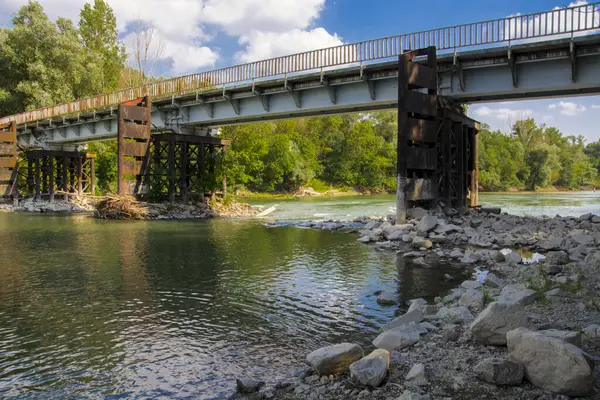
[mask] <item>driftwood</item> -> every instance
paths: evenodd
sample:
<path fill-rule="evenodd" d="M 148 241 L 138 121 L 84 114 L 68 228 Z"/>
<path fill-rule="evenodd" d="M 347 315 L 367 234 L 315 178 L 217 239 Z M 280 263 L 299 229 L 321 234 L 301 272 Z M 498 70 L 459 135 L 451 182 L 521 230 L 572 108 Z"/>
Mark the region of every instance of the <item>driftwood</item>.
<path fill-rule="evenodd" d="M 148 204 L 146 203 L 137 201 L 133 196 L 107 196 L 96 205 L 96 209 L 94 213 L 94 217 L 102 219 L 131 220 L 140 220 L 147 219 L 148 215 Z"/>

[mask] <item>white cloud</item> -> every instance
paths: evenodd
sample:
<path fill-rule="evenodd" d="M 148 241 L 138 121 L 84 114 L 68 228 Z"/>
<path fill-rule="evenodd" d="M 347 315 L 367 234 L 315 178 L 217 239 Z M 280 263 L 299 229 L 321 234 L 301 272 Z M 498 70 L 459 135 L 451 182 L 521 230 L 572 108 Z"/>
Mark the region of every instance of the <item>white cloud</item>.
<path fill-rule="evenodd" d="M 547 107 L 550 109 L 554 109 L 559 108 L 562 115 L 573 117 L 573 116 L 577 116 L 581 114 L 587 110 L 585 106 L 571 102 L 561 101 L 558 103 L 552 104 Z"/>
<path fill-rule="evenodd" d="M 218 46 L 212 41 L 218 30 L 237 38 L 240 48 L 235 54 L 235 59 L 241 61 L 254 60 L 341 44 L 341 39 L 335 33 L 331 34 L 315 24 L 325 6 L 325 0 L 145 0 L 141 1 L 119 0 L 107 0 L 116 14 L 119 32 L 125 35 L 124 41 L 131 51 L 133 42 L 131 35 L 132 24 L 139 19 L 145 24 L 154 26 L 165 45 L 163 61 L 172 61 L 170 74 L 181 74 L 194 72 L 201 68 L 212 67 L 219 58 Z M 39 0 L 49 17 L 54 20 L 60 16 L 70 18 L 76 23 L 79 19 L 79 13 L 84 4 L 91 0 Z M 0 7 L 8 12 L 14 12 L 29 0 L 0 0 Z"/>
<path fill-rule="evenodd" d="M 595 104 L 590 107 L 593 109 L 600 109 L 600 105 L 597 105 Z"/>
<path fill-rule="evenodd" d="M 237 53 L 235 58 L 242 62 L 248 62 L 316 49 L 340 45 L 342 42 L 338 36 L 329 34 L 324 28 L 316 28 L 309 31 L 305 31 L 298 29 L 282 33 L 267 32 L 256 31 L 249 35 L 240 37 L 240 44 L 246 44 L 245 50 Z"/>
<path fill-rule="evenodd" d="M 491 108 L 486 106 L 482 106 L 473 110 L 474 115 L 478 117 L 493 117 L 500 120 L 511 122 L 531 117 L 533 116 L 533 111 L 530 109 L 524 109 L 498 108 Z"/>

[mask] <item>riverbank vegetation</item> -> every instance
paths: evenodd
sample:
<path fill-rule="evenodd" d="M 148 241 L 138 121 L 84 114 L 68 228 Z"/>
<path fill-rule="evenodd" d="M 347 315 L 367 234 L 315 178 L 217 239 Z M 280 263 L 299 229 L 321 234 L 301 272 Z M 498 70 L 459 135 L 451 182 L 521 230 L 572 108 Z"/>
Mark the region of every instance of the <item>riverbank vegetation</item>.
<path fill-rule="evenodd" d="M 223 127 L 220 136 L 233 140 L 216 174 L 226 175 L 229 189 L 243 195 L 255 196 L 263 194 L 286 195 L 318 193 L 335 194 L 347 192 L 382 193 L 395 191 L 396 142 L 397 124 L 395 111 L 376 112 L 278 121 Z M 7 115 L 67 101 L 158 79 L 153 73 L 158 54 L 149 54 L 133 49 L 128 58 L 123 44 L 119 41 L 115 14 L 105 0 L 95 0 L 81 10 L 78 25 L 63 17 L 51 22 L 39 2 L 31 1 L 14 14 L 11 28 L 0 28 L 0 115 Z M 600 141 L 586 145 L 582 136 L 566 136 L 556 128 L 537 124 L 532 118 L 516 122 L 510 132 L 492 131 L 484 126 L 480 134 L 480 187 L 485 191 L 534 190 L 556 187 L 569 190 L 599 185 L 600 159 Z M 116 189 L 117 165 L 117 148 L 115 140 L 89 143 L 88 151 L 97 153 L 96 167 L 97 187 L 100 193 L 114 193 Z M 154 36 L 138 23 L 135 32 L 137 46 L 161 49 L 160 43 L 150 46 Z"/>

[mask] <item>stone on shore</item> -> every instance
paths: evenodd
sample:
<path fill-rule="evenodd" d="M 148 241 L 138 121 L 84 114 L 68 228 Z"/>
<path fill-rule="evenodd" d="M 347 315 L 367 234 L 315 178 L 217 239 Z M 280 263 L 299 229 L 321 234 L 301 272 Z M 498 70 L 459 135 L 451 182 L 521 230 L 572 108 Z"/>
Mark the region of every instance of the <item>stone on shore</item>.
<path fill-rule="evenodd" d="M 500 385 L 520 385 L 523 379 L 524 373 L 524 369 L 522 365 L 511 360 L 500 358 L 489 358 L 480 362 L 474 367 L 474 371 L 479 378 L 489 383 Z"/>
<path fill-rule="evenodd" d="M 412 366 L 412 367 L 408 373 L 405 378 L 406 383 L 409 384 L 421 386 L 427 385 L 428 381 L 425 374 L 425 368 L 424 364 L 419 363 Z"/>
<path fill-rule="evenodd" d="M 393 305 L 397 303 L 397 296 L 394 294 L 386 292 L 383 292 L 377 296 L 377 303 L 381 305 Z"/>
<path fill-rule="evenodd" d="M 365 386 L 375 387 L 379 386 L 386 376 L 390 365 L 390 355 L 388 350 L 382 349 L 376 349 L 368 355 L 357 361 L 351 364 L 349 368 L 351 377 L 361 384 Z"/>
<path fill-rule="evenodd" d="M 484 284 L 486 286 L 493 288 L 501 288 L 504 284 L 504 280 L 500 278 L 493 273 L 488 273 L 488 274 L 485 279 Z"/>
<path fill-rule="evenodd" d="M 466 280 L 468 281 L 463 281 L 461 284 L 462 287 L 468 290 L 472 290 L 480 288 L 482 285 L 480 282 L 472 280 Z"/>
<path fill-rule="evenodd" d="M 590 364 L 584 353 L 580 348 L 556 338 L 546 336 L 541 333 L 530 331 L 524 327 L 509 331 L 506 336 L 509 354 L 511 358 L 523 365 L 525 369 L 525 375 L 531 383 L 545 390 L 569 396 L 586 396 L 592 391 L 594 384 L 593 368 Z"/>
<path fill-rule="evenodd" d="M 539 294 L 535 291 L 531 289 L 524 289 L 526 290 L 516 292 L 502 291 L 498 301 L 507 303 L 518 304 L 523 306 L 531 304 L 539 297 Z"/>
<path fill-rule="evenodd" d="M 432 230 L 437 226 L 438 222 L 438 218 L 432 215 L 427 215 L 422 217 L 417 225 L 417 231 L 420 232 L 428 232 Z"/>
<path fill-rule="evenodd" d="M 457 305 L 473 309 L 482 310 L 484 303 L 484 299 L 483 295 L 481 291 L 473 290 L 467 290 L 460 298 Z"/>
<path fill-rule="evenodd" d="M 509 265 L 513 265 L 518 264 L 522 262 L 522 256 L 515 252 L 510 252 L 504 255 L 504 259 Z"/>
<path fill-rule="evenodd" d="M 407 314 L 417 310 L 422 311 L 422 307 L 426 305 L 427 305 L 427 301 L 421 298 L 416 299 L 410 300 L 410 305 Z"/>
<path fill-rule="evenodd" d="M 598 345 L 600 345 L 600 325 L 596 324 L 592 324 L 583 329 L 583 334 L 586 339 L 589 340 Z"/>
<path fill-rule="evenodd" d="M 391 351 L 395 349 L 408 347 L 414 345 L 420 338 L 421 327 L 416 323 L 411 323 L 395 329 L 385 331 L 377 336 L 372 342 L 374 347 Z"/>
<path fill-rule="evenodd" d="M 403 315 L 398 317 L 386 324 L 381 327 L 381 331 L 386 331 L 401 327 L 402 326 L 408 324 L 412 322 L 417 323 L 421 322 L 423 319 L 423 315 L 420 309 L 418 309 L 406 313 Z"/>
<path fill-rule="evenodd" d="M 470 311 L 466 307 L 461 306 L 457 307 L 444 307 L 440 308 L 436 316 L 442 320 L 447 323 L 456 324 L 467 323 L 473 321 L 474 317 Z"/>
<path fill-rule="evenodd" d="M 570 258 L 568 254 L 566 252 L 562 251 L 551 251 L 546 254 L 545 262 L 549 265 L 556 265 L 556 266 L 568 264 L 570 262 Z"/>
<path fill-rule="evenodd" d="M 416 207 L 407 210 L 407 216 L 410 218 L 416 219 L 420 219 L 425 216 L 429 213 L 424 209 L 420 207 Z"/>
<path fill-rule="evenodd" d="M 342 343 L 337 345 L 327 346 L 309 353 L 306 359 L 309 365 L 319 373 L 319 375 L 327 375 L 344 373 L 352 363 L 362 358 L 364 354 L 362 349 L 359 345 L 351 343 Z"/>
<path fill-rule="evenodd" d="M 413 239 L 412 243 L 412 247 L 417 249 L 422 248 L 430 249 L 433 245 L 431 241 L 419 236 L 417 236 Z"/>
<path fill-rule="evenodd" d="M 236 381 L 237 392 L 244 394 L 249 394 L 254 393 L 259 391 L 262 386 L 264 386 L 265 382 L 257 380 L 245 378 L 237 378 Z"/>
<path fill-rule="evenodd" d="M 471 331 L 475 340 L 483 344 L 490 345 L 506 345 L 506 333 L 516 328 L 529 326 L 529 321 L 521 306 L 517 303 L 492 302 L 483 310 L 470 326 Z"/>

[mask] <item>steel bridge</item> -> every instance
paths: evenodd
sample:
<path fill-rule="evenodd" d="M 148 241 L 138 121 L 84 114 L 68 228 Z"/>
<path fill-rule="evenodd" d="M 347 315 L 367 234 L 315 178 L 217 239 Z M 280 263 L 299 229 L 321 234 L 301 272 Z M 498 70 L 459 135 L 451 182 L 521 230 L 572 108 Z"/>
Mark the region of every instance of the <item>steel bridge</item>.
<path fill-rule="evenodd" d="M 399 138 L 406 133 L 409 146 L 399 140 L 399 187 L 412 187 L 407 201 L 437 199 L 440 192 L 449 203 L 459 198 L 458 205 L 472 192 L 471 203 L 476 202 L 476 123 L 448 110 L 442 104 L 600 94 L 600 2 L 571 7 L 371 40 L 301 53 L 184 76 L 0 118 L 0 126 L 11 127 L 10 132 L 0 136 L 0 168 L 10 168 L 8 158 L 16 159 L 16 141 L 24 148 L 40 148 L 55 151 L 73 151 L 75 145 L 91 141 L 119 137 L 119 179 L 124 175 L 137 175 L 136 181 L 119 181 L 122 191 L 141 193 L 148 174 L 149 147 L 156 132 L 182 135 L 154 157 L 168 159 L 171 180 L 178 176 L 174 165 L 188 162 L 186 149 L 178 162 L 175 148 L 199 145 L 196 155 L 226 144 L 208 133 L 219 126 L 269 120 L 397 108 L 399 113 Z M 81 181 L 84 158 L 74 157 L 72 163 Z M 460 166 L 454 173 L 460 178 L 439 175 L 445 170 L 454 169 Z M 176 188 L 170 187 L 168 196 L 173 198 Z M 412 182 L 400 181 L 410 175 Z M 63 162 L 61 171 L 68 169 Z"/>

